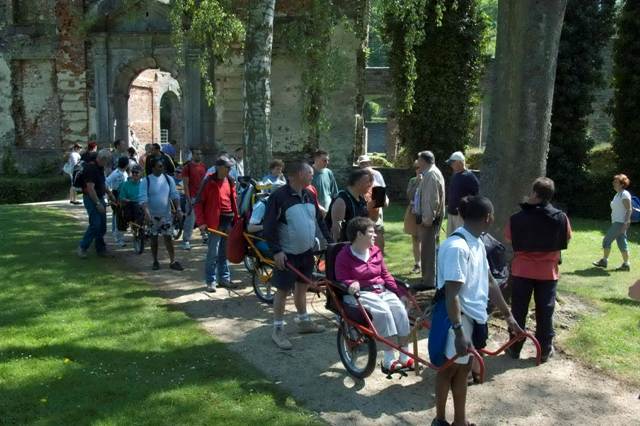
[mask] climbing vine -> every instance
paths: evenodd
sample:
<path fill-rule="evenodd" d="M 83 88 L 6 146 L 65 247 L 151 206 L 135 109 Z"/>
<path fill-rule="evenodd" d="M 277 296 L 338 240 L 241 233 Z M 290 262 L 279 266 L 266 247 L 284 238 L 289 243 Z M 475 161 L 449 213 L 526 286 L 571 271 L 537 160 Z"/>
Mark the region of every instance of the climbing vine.
<path fill-rule="evenodd" d="M 228 61 L 236 48 L 241 48 L 244 38 L 245 31 L 243 23 L 233 10 L 230 1 L 220 0 L 173 0 L 169 19 L 172 26 L 172 39 L 178 51 L 178 60 L 185 58 L 185 50 L 192 48 L 197 49 L 199 53 L 197 58 L 199 70 L 203 80 L 205 94 L 208 104 L 213 105 L 215 98 L 214 64 L 219 64 Z"/>
<path fill-rule="evenodd" d="M 412 159 L 422 149 L 431 149 L 439 161 L 444 160 L 451 152 L 464 149 L 470 143 L 473 133 L 474 109 L 478 101 L 477 90 L 483 67 L 482 53 L 487 43 L 486 30 L 486 17 L 478 8 L 475 0 L 384 0 L 384 35 L 391 48 L 389 52 L 389 62 L 393 78 L 397 112 L 399 117 L 401 141 L 405 150 Z"/>
<path fill-rule="evenodd" d="M 301 67 L 302 95 L 304 102 L 304 121 L 309 133 L 307 143 L 304 150 L 310 152 L 318 148 L 321 134 L 330 128 L 326 113 L 328 106 L 328 94 L 335 90 L 343 84 L 348 76 L 348 52 L 335 43 L 334 35 L 337 28 L 342 25 L 345 29 L 354 31 L 352 23 L 348 20 L 345 11 L 333 4 L 333 0 L 311 0 L 305 13 L 288 22 L 281 24 L 276 39 L 280 41 L 285 51 L 292 56 Z"/>

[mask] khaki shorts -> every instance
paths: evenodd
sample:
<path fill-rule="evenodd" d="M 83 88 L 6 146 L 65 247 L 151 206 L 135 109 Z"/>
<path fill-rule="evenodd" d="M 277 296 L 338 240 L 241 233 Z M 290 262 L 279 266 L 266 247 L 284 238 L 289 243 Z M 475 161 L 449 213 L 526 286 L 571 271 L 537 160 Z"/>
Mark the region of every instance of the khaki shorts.
<path fill-rule="evenodd" d="M 151 236 L 160 236 L 158 235 L 167 236 L 173 236 L 174 229 L 173 226 L 173 222 L 171 218 L 166 218 L 152 217 L 151 221 L 150 232 Z"/>

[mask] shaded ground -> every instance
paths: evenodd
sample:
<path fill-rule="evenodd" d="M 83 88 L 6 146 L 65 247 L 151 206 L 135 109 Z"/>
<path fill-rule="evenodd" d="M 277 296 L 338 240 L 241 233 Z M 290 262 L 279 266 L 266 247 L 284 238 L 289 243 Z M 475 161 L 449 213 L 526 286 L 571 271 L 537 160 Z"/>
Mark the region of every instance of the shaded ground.
<path fill-rule="evenodd" d="M 256 366 L 308 408 L 318 412 L 328 423 L 341 425 L 398 424 L 428 424 L 435 413 L 433 392 L 435 375 L 433 371 L 423 371 L 421 376 L 389 380 L 377 371 L 365 381 L 356 382 L 347 376 L 337 354 L 335 327 L 328 312 L 323 307 L 325 300 L 309 296 L 310 307 L 309 312 L 330 329 L 321 335 L 300 336 L 293 334 L 293 304 L 288 305 L 287 325 L 294 347 L 293 351 L 280 351 L 270 342 L 271 323 L 271 309 L 253 297 L 249 276 L 238 266 L 233 268 L 234 278 L 243 285 L 237 292 L 220 291 L 211 295 L 203 292 L 202 273 L 205 247 L 196 242 L 191 252 L 178 250 L 178 258 L 186 269 L 181 273 L 168 270 L 168 260 L 161 261 L 162 269 L 156 272 L 150 270 L 151 262 L 148 250 L 141 256 L 134 255 L 130 247 L 118 250 L 116 259 L 107 261 L 139 275 L 151 284 L 148 291 L 131 293 L 126 297 L 137 298 L 160 294 L 167 299 L 166 309 L 184 311 L 238 354 L 238 369 L 247 361 Z M 470 387 L 468 399 L 469 418 L 480 425 L 556 425 L 560 424 L 583 425 L 619 424 L 624 425 L 640 424 L 640 402 L 638 392 L 616 381 L 589 370 L 560 354 L 543 366 L 535 367 L 532 358 L 516 361 L 503 356 L 487 359 L 487 380 L 485 385 Z M 84 209 L 60 203 L 55 205 L 84 220 Z M 499 329 L 494 329 L 494 344 L 506 338 Z M 420 345 L 423 355 L 425 343 L 423 338 Z"/>

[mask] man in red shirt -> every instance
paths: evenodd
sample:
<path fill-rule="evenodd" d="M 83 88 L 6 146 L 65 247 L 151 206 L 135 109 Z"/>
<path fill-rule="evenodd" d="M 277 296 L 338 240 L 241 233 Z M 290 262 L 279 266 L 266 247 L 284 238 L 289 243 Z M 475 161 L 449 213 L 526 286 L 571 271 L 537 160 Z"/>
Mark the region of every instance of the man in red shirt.
<path fill-rule="evenodd" d="M 217 171 L 204 181 L 199 200 L 194 206 L 198 226 L 203 232 L 214 229 L 228 234 L 233 224 L 238 217 L 235 186 L 233 179 L 228 175 L 233 163 L 225 157 L 221 157 L 214 163 Z M 227 238 L 221 236 L 216 233 L 209 231 L 208 250 L 205 262 L 205 283 L 207 292 L 215 292 L 218 283 L 223 287 L 232 287 L 229 265 L 226 256 L 226 248 Z"/>
<path fill-rule="evenodd" d="M 182 168 L 182 179 L 184 192 L 186 201 L 185 212 L 186 214 L 183 227 L 184 230 L 182 248 L 186 250 L 191 250 L 190 243 L 195 223 L 195 214 L 193 204 L 202 181 L 205 176 L 207 168 L 202 161 L 202 153 L 200 149 L 194 148 L 192 151 L 192 159 Z"/>
<path fill-rule="evenodd" d="M 524 330 L 532 293 L 535 301 L 536 325 L 536 336 L 542 348 L 542 362 L 546 362 L 554 353 L 552 342 L 554 337 L 553 322 L 557 282 L 559 278 L 559 265 L 561 258 L 561 250 L 566 249 L 571 236 L 571 228 L 569 220 L 563 212 L 553 207 L 550 202 L 555 192 L 554 182 L 550 178 L 542 177 L 534 181 L 532 191 L 526 202 L 521 204 L 521 211 L 512 215 L 505 229 L 505 239 L 513 245 L 514 255 L 511 266 L 512 284 L 512 313 L 519 326 Z M 523 342 L 519 342 L 508 349 L 509 356 L 518 358 Z"/>

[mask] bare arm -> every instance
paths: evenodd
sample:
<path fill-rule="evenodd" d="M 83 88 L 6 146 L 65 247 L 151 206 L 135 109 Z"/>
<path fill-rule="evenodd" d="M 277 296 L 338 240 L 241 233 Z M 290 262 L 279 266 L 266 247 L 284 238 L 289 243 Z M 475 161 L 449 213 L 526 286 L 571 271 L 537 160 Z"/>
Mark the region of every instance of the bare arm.
<path fill-rule="evenodd" d="M 465 332 L 462 326 L 462 315 L 460 307 L 460 303 L 458 294 L 463 284 L 462 282 L 452 281 L 446 281 L 445 284 L 446 306 L 448 316 L 455 334 L 455 347 L 458 356 L 464 356 L 472 346 L 471 339 L 470 341 L 471 336 L 466 336 Z"/>
<path fill-rule="evenodd" d="M 331 209 L 331 215 L 332 223 L 331 234 L 334 241 L 340 241 L 341 221 L 343 221 L 345 217 L 346 207 L 344 200 L 340 198 L 335 200 Z"/>

